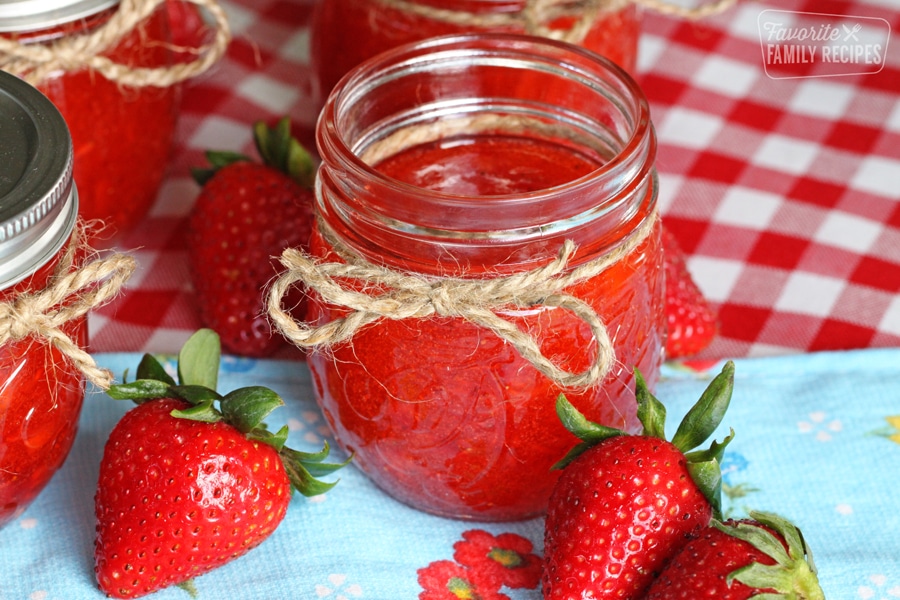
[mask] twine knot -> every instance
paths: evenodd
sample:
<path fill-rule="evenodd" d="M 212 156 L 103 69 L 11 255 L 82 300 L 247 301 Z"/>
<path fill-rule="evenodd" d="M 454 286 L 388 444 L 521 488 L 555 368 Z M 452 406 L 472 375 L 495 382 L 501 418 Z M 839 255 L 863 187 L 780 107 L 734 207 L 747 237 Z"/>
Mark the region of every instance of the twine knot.
<path fill-rule="evenodd" d="M 63 331 L 63 325 L 86 315 L 89 311 L 106 303 L 117 295 L 136 267 L 136 262 L 132 257 L 118 253 L 78 267 L 74 266 L 74 257 L 80 243 L 80 235 L 73 235 L 73 239 L 46 287 L 40 290 L 22 293 L 7 302 L 0 302 L 0 346 L 33 337 L 44 340 L 58 349 L 88 380 L 101 389 L 107 389 L 114 379 L 110 371 L 98 367 L 92 357 Z"/>
<path fill-rule="evenodd" d="M 197 60 L 158 68 L 146 68 L 120 64 L 103 55 L 168 0 L 122 0 L 110 19 L 90 33 L 65 36 L 50 44 L 26 43 L 0 36 L 0 69 L 17 75 L 33 85 L 38 85 L 54 73 L 80 70 L 86 68 L 98 72 L 111 81 L 134 87 L 148 86 L 167 87 L 200 74 L 205 71 L 221 58 L 231 40 L 230 27 L 225 13 L 215 0 L 182 0 L 203 7 L 215 21 L 215 36 L 210 43 L 196 50 Z"/>
<path fill-rule="evenodd" d="M 516 348 L 520 355 L 542 373 L 563 388 L 587 388 L 603 381 L 614 363 L 615 355 L 605 324 L 594 308 L 586 302 L 566 292 L 570 286 L 597 276 L 637 248 L 647 237 L 657 221 L 655 214 L 643 222 L 637 230 L 610 252 L 576 267 L 569 268 L 577 247 L 572 240 L 565 240 L 555 259 L 533 270 L 492 278 L 431 277 L 370 263 L 341 243 L 333 232 L 320 222 L 320 231 L 344 262 L 325 262 L 297 249 L 285 249 L 280 260 L 286 271 L 273 283 L 268 296 L 268 313 L 275 327 L 290 341 L 299 347 L 315 350 L 327 349 L 350 340 L 361 329 L 382 319 L 400 320 L 409 318 L 448 317 L 460 318 L 491 331 Z M 538 340 L 501 314 L 505 311 L 538 307 L 566 309 L 589 327 L 596 344 L 596 351 L 590 365 L 581 372 L 570 372 L 555 364 L 542 353 Z M 296 320 L 282 308 L 282 300 L 291 287 L 301 282 L 322 301 L 349 310 L 346 315 L 317 326 Z"/>

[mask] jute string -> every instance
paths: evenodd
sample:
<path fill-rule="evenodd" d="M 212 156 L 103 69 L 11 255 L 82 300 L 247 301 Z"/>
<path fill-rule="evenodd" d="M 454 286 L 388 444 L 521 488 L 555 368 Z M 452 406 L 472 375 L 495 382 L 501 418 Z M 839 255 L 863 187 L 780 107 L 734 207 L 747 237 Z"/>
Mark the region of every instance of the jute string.
<path fill-rule="evenodd" d="M 663 14 L 689 19 L 701 19 L 723 11 L 735 4 L 738 0 L 717 0 L 694 7 L 685 7 L 662 0 L 526 0 L 523 8 L 520 12 L 498 13 L 477 13 L 426 6 L 407 0 L 377 0 L 382 4 L 392 9 L 463 27 L 473 27 L 485 29 L 498 28 L 518 28 L 529 34 L 578 44 L 584 40 L 598 17 L 603 13 L 617 11 L 632 3 Z M 560 18 L 571 18 L 575 20 L 567 30 L 550 26 Z"/>
<path fill-rule="evenodd" d="M 462 318 L 492 332 L 510 344 L 536 369 L 563 388 L 586 388 L 602 382 L 612 367 L 615 359 L 612 343 L 602 318 L 590 305 L 565 291 L 568 287 L 597 276 L 636 249 L 649 235 L 657 220 L 655 215 L 648 219 L 622 243 L 604 255 L 569 270 L 569 264 L 576 251 L 575 243 L 566 239 L 555 259 L 546 265 L 530 271 L 486 279 L 427 276 L 407 271 L 399 271 L 369 262 L 341 242 L 330 228 L 320 221 L 318 229 L 344 262 L 325 262 L 295 248 L 283 251 L 281 262 L 286 270 L 272 285 L 268 298 L 268 314 L 279 331 L 297 346 L 314 350 L 326 349 L 348 341 L 361 329 L 382 319 L 397 320 L 437 316 Z M 574 373 L 564 370 L 543 355 L 536 339 L 499 314 L 504 310 L 533 308 L 537 306 L 562 308 L 569 311 L 589 327 L 596 342 L 597 351 L 593 361 L 584 371 Z M 296 321 L 282 308 L 282 300 L 291 287 L 301 282 L 327 303 L 350 309 L 347 315 L 318 326 Z"/>
<path fill-rule="evenodd" d="M 35 86 L 54 73 L 90 69 L 119 84 L 136 87 L 144 86 L 167 87 L 200 74 L 208 69 L 221 58 L 232 38 L 226 14 L 215 0 L 183 0 L 204 8 L 215 22 L 215 35 L 210 43 L 196 49 L 197 58 L 192 61 L 159 68 L 149 68 L 117 63 L 104 55 L 167 0 L 122 0 L 118 8 L 108 21 L 90 33 L 63 37 L 51 44 L 35 43 L 24 43 L 0 35 L 0 69 L 18 75 Z"/>
<path fill-rule="evenodd" d="M 113 376 L 108 370 L 98 367 L 91 355 L 81 347 L 61 329 L 64 324 L 84 316 L 91 310 L 103 305 L 117 295 L 136 267 L 136 261 L 132 257 L 117 253 L 104 258 L 98 258 L 84 265 L 76 265 L 76 257 L 84 246 L 82 230 L 79 226 L 66 249 L 48 284 L 44 289 L 20 294 L 8 301 L 0 302 L 0 346 L 23 340 L 29 337 L 41 339 L 55 347 L 92 383 L 102 389 L 107 389 L 113 381 Z"/>

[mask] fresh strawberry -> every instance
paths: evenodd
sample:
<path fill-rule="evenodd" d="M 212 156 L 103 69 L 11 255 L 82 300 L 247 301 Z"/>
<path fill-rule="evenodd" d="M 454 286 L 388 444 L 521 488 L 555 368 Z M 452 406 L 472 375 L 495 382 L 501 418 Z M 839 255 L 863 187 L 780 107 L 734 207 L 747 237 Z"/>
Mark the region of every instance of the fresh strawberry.
<path fill-rule="evenodd" d="M 665 306 L 668 329 L 666 348 L 666 358 L 671 359 L 695 355 L 708 346 L 716 336 L 718 328 L 716 312 L 697 286 L 688 270 L 684 252 L 671 232 L 663 226 L 662 231 L 666 286 Z"/>
<path fill-rule="evenodd" d="M 745 600 L 753 598 L 760 600 L 824 600 L 824 594 L 819 584 L 811 552 L 797 527 L 780 516 L 769 513 L 751 512 L 750 518 L 738 521 L 714 522 L 697 538 L 691 541 L 675 556 L 649 590 L 645 600 L 674 600 L 688 598 L 715 598 L 719 600 Z"/>
<path fill-rule="evenodd" d="M 272 330 L 265 311 L 265 288 L 284 268 L 276 261 L 286 247 L 307 248 L 313 225 L 313 195 L 310 189 L 315 175 L 312 158 L 290 134 L 290 121 L 284 117 L 273 129 L 261 121 L 254 126 L 256 145 L 264 163 L 255 162 L 243 155 L 231 152 L 207 152 L 212 168 L 194 170 L 194 177 L 202 186 L 189 218 L 188 245 L 190 270 L 202 325 L 218 331 L 224 348 L 228 353 L 257 357 L 270 355 L 287 342 Z M 284 301 L 295 317 L 302 321 L 306 297 L 299 289 Z"/>
<path fill-rule="evenodd" d="M 641 596 L 670 557 L 678 551 L 688 538 L 709 524 L 711 517 L 721 514 L 721 457 L 734 432 L 721 443 L 713 441 L 707 449 L 694 451 L 717 429 L 731 400 L 734 366 L 729 360 L 684 418 L 670 442 L 665 439 L 665 407 L 648 390 L 641 374 L 635 370 L 637 409 L 644 430 L 638 436 L 590 422 L 560 395 L 556 410 L 564 425 L 583 441 L 554 467 L 564 469 L 551 494 L 545 525 L 544 569 L 541 582 L 545 600 L 594 599 L 633 599 Z"/>
<path fill-rule="evenodd" d="M 293 488 L 308 496 L 323 493 L 335 485 L 314 479 L 344 465 L 321 462 L 328 456 L 328 444 L 318 453 L 303 453 L 286 447 L 287 426 L 274 433 L 267 430 L 262 419 L 284 402 L 274 391 L 261 387 L 246 387 L 221 395 L 215 392 L 220 354 L 219 336 L 205 328 L 193 334 L 179 354 L 178 384 L 154 357 L 146 354 L 138 367 L 136 381 L 110 387 L 108 394 L 115 399 L 134 399 L 139 405 L 125 414 L 109 435 L 102 458 L 95 500 L 96 525 L 95 572 L 100 589 L 112 598 L 135 598 L 172 585 L 181 585 L 240 556 L 262 543 L 284 519 Z"/>

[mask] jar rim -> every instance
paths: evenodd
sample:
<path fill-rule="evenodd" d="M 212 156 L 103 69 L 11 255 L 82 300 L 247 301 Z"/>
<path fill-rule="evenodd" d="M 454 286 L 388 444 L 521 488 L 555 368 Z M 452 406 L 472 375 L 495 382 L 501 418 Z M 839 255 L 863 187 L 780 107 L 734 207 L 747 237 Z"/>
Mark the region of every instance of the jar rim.
<path fill-rule="evenodd" d="M 517 199 L 532 202 L 565 192 L 572 192 L 589 185 L 599 177 L 616 172 L 632 156 L 639 152 L 652 128 L 649 104 L 643 91 L 638 84 L 627 72 L 612 61 L 589 50 L 566 42 L 511 33 L 467 33 L 441 36 L 396 47 L 367 60 L 346 73 L 330 94 L 320 115 L 317 126 L 317 142 L 322 146 L 333 145 L 346 161 L 346 166 L 356 170 L 359 174 L 388 188 L 408 193 L 414 190 L 417 195 L 451 204 L 467 204 L 477 197 L 479 203 L 509 203 Z M 385 71 L 390 65 L 401 64 L 442 51 L 446 52 L 453 48 L 472 48 L 486 41 L 504 46 L 508 49 L 524 49 L 529 46 L 540 46 L 593 63 L 610 74 L 621 87 L 620 93 L 634 100 L 634 126 L 629 137 L 618 152 L 595 170 L 583 176 L 555 186 L 522 193 L 479 196 L 456 194 L 422 188 L 385 175 L 361 158 L 336 129 L 337 114 L 343 107 L 342 103 L 354 100 L 353 96 L 361 96 L 360 89 L 377 85 L 373 72 L 388 79 L 397 75 Z"/>
<path fill-rule="evenodd" d="M 33 86 L 10 74 L 0 71 L 0 130 L 2 134 L 4 159 L 0 168 L 0 226 L 0 289 L 4 289 L 28 276 L 52 258 L 70 236 L 76 220 L 78 199 L 73 180 L 73 147 L 67 124 L 54 104 Z"/>
<path fill-rule="evenodd" d="M 68 23 L 94 15 L 106 9 L 119 4 L 121 0 L 0 0 L 0 32 L 17 32 L 44 29 Z"/>

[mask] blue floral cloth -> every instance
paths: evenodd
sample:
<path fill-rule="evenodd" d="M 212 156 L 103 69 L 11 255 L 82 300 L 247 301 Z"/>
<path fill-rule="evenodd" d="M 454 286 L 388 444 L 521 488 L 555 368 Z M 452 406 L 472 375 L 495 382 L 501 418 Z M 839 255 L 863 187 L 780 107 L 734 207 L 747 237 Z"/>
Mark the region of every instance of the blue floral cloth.
<path fill-rule="evenodd" d="M 725 454 L 725 511 L 741 517 L 750 509 L 774 511 L 798 523 L 813 550 L 826 596 L 832 600 L 890 600 L 900 595 L 900 348 L 736 360 L 736 390 L 718 440 L 732 427 L 738 433 Z M 477 535 L 504 537 L 537 556 L 542 552 L 543 520 L 495 524 L 454 521 L 430 516 L 411 509 L 383 494 L 352 466 L 339 471 L 340 484 L 319 499 L 294 498 L 283 525 L 255 551 L 196 580 L 198 599 L 266 600 L 417 599 L 431 567 L 457 568 L 454 546 Z M 65 466 L 28 510 L 0 531 L 0 600 L 89 600 L 103 598 L 93 578 L 93 495 L 103 446 L 108 433 L 130 404 L 113 402 L 96 390 L 87 397 L 77 441 Z M 224 392 L 251 383 L 270 386 L 287 400 L 287 406 L 273 414 L 273 426 L 283 420 L 291 429 L 290 445 L 302 450 L 316 450 L 331 435 L 311 395 L 309 374 L 303 364 L 284 361 L 255 361 L 225 357 L 219 385 Z M 722 365 L 702 370 L 669 364 L 655 394 L 666 404 L 673 427 Z M 118 375 L 135 368 L 140 357 L 133 354 L 101 354 L 97 360 Z M 540 590 L 530 581 L 517 588 L 503 587 L 496 598 L 540 600 Z M 183 589 L 171 588 L 151 596 L 160 600 L 191 598 Z"/>

